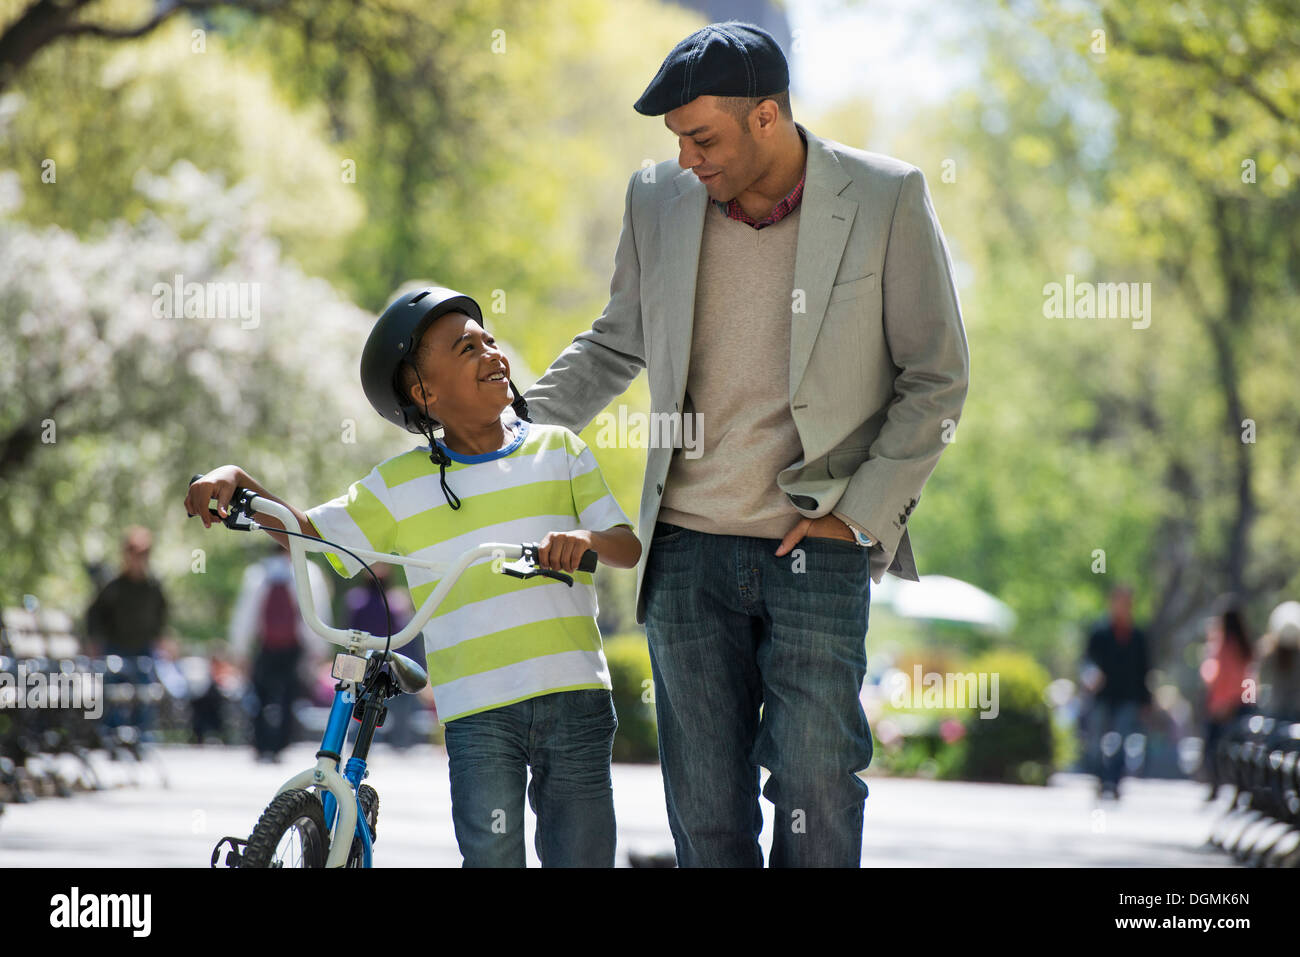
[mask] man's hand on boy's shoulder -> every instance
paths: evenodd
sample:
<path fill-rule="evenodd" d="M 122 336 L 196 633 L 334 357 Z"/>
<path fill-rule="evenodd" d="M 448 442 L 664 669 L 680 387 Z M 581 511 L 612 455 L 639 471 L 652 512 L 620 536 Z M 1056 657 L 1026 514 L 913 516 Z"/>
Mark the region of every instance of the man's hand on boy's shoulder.
<path fill-rule="evenodd" d="M 597 552 L 600 563 L 619 568 L 634 568 L 640 559 L 641 545 L 632 529 L 624 524 L 602 531 L 581 529 L 563 532 L 550 532 L 539 542 L 538 561 L 541 567 L 570 573 L 576 570 L 585 552 L 590 549 Z"/>

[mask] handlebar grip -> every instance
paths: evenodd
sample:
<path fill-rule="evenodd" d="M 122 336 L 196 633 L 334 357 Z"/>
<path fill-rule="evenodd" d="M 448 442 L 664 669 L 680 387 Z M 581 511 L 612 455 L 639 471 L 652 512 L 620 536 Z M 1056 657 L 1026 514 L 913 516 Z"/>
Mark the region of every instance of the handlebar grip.
<path fill-rule="evenodd" d="M 597 567 L 598 555 L 596 551 L 588 549 L 583 555 L 578 566 L 578 570 L 589 573 L 595 571 Z"/>
<path fill-rule="evenodd" d="M 249 530 L 249 524 L 253 514 L 247 505 L 247 499 L 251 496 L 250 492 L 242 487 L 236 487 L 232 496 L 226 518 L 222 518 L 217 510 L 212 508 L 209 502 L 209 514 L 233 530 Z M 194 474 L 189 481 L 190 485 L 202 478 L 202 474 Z"/>

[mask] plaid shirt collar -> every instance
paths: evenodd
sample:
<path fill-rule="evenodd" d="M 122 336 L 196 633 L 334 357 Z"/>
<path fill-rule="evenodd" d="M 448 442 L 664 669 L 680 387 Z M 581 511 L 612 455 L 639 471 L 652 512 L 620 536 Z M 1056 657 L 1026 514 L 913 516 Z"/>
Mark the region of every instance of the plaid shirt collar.
<path fill-rule="evenodd" d="M 760 229 L 778 222 L 799 206 L 805 185 L 807 165 L 805 161 L 804 172 L 796 186 L 775 206 L 769 215 L 760 221 L 756 221 L 746 213 L 736 199 L 725 202 L 713 200 L 718 209 L 730 218 L 747 224 L 756 229 Z M 798 130 L 801 139 L 806 146 L 807 140 L 802 128 Z"/>

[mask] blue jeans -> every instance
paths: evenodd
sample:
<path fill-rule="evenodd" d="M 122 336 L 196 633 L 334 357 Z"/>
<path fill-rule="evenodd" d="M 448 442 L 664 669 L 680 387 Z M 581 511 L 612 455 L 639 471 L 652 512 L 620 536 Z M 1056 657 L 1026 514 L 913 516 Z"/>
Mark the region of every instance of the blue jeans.
<path fill-rule="evenodd" d="M 525 783 L 529 804 L 537 817 L 535 848 L 543 867 L 614 867 L 616 837 L 610 762 L 617 720 L 610 691 L 597 689 L 554 693 L 453 720 L 445 725 L 445 742 L 449 758 L 453 821 L 465 867 L 524 867 L 526 862 L 524 819 Z"/>
<path fill-rule="evenodd" d="M 858 775 L 872 759 L 872 738 L 859 698 L 865 673 L 870 584 L 868 550 L 850 541 L 807 537 L 785 556 L 774 556 L 779 540 L 706 534 L 660 522 L 656 526 L 645 573 L 646 623 L 653 672 L 660 753 L 669 820 L 680 866 L 761 866 L 760 765 L 771 773 L 762 794 L 776 807 L 770 866 L 860 866 L 866 784 Z"/>
<path fill-rule="evenodd" d="M 1104 789 L 1116 790 L 1123 775 L 1126 761 L 1125 746 L 1129 736 L 1139 730 L 1139 706 L 1137 702 L 1127 701 L 1115 702 L 1099 698 L 1094 705 L 1092 742 L 1094 767 L 1098 774 L 1100 784 Z"/>
<path fill-rule="evenodd" d="M 102 717 L 105 728 L 133 727 L 140 731 L 142 741 L 154 741 L 158 715 L 157 706 L 145 697 L 157 683 L 154 663 L 150 654 L 128 653 L 110 649 L 107 654 L 115 654 L 122 658 L 122 667 L 118 673 L 106 672 L 104 678 L 105 687 L 121 684 L 133 685 L 133 696 L 129 703 L 106 705 Z"/>

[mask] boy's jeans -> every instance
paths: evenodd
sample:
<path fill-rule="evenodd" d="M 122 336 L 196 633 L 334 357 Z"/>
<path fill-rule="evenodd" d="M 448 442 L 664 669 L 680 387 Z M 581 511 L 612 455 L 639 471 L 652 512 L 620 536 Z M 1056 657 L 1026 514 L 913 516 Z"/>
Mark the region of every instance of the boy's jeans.
<path fill-rule="evenodd" d="M 610 762 L 617 721 L 610 691 L 598 689 L 558 692 L 453 720 L 445 726 L 445 741 L 449 757 L 453 821 L 465 867 L 524 867 L 526 862 L 524 819 L 525 783 L 529 803 L 537 817 L 535 848 L 543 867 L 614 867 L 616 838 Z M 532 781 L 526 781 L 531 766 Z"/>
<path fill-rule="evenodd" d="M 707 534 L 660 522 L 656 525 L 646 572 L 646 624 L 654 676 L 660 752 L 670 824 L 680 866 L 762 866 L 759 767 L 771 772 L 763 793 L 775 806 L 771 866 L 859 866 L 866 785 L 857 774 L 871 763 L 872 739 L 859 697 L 865 674 L 870 583 L 868 550 L 850 541 L 806 537 L 784 557 L 775 557 L 778 540 Z"/>

